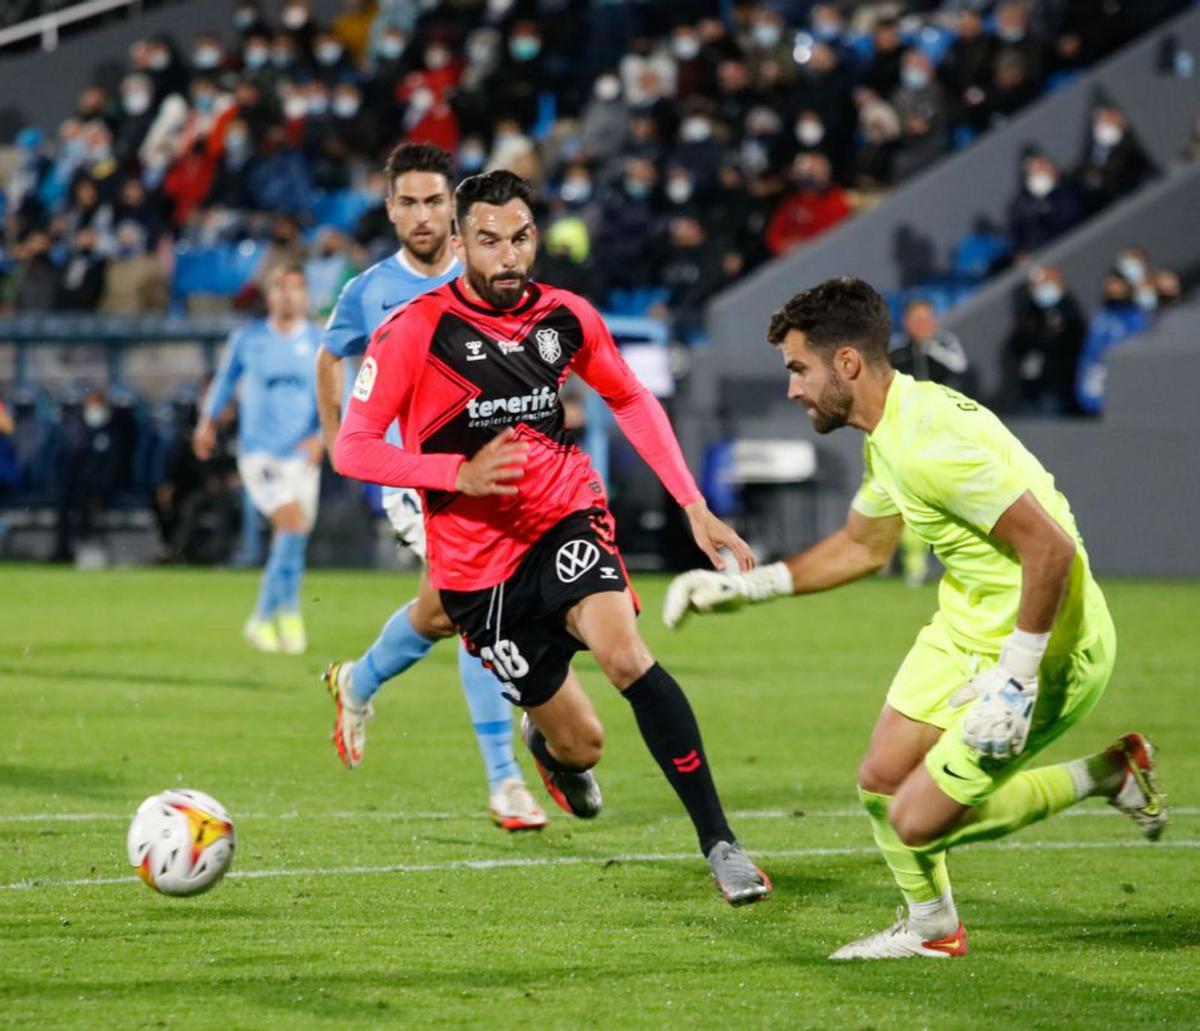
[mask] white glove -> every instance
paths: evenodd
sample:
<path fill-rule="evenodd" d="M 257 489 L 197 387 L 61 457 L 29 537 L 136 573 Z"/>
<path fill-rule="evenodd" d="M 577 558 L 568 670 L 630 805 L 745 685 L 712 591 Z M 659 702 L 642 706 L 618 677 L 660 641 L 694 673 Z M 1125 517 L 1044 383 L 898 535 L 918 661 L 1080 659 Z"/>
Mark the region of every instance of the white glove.
<path fill-rule="evenodd" d="M 956 708 L 970 702 L 974 703 L 965 718 L 962 727 L 963 741 L 982 755 L 998 759 L 1016 756 L 1023 752 L 1028 736 L 1038 692 L 1037 672 L 1050 634 L 1034 634 L 1015 629 L 1003 648 L 997 665 L 975 677 L 949 697 L 950 704 Z"/>
<path fill-rule="evenodd" d="M 691 611 L 703 613 L 734 611 L 749 602 L 759 602 L 793 593 L 791 574 L 784 563 L 779 562 L 761 567 L 744 574 L 719 572 L 707 570 L 693 570 L 676 577 L 669 585 L 664 602 L 663 619 L 668 628 L 677 629 Z"/>

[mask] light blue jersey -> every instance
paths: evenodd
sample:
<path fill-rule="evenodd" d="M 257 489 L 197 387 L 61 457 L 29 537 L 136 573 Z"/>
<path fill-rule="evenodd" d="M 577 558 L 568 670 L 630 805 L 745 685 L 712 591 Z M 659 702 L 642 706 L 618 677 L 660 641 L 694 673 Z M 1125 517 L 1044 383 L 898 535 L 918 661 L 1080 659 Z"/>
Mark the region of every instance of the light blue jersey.
<path fill-rule="evenodd" d="M 457 277 L 462 272 L 458 260 L 453 260 L 442 273 L 434 276 L 423 276 L 410 266 L 401 251 L 373 265 L 349 281 L 343 288 L 323 333 L 321 343 L 330 352 L 342 358 L 364 354 L 375 330 L 399 306 Z"/>
<path fill-rule="evenodd" d="M 292 335 L 283 335 L 267 320 L 257 320 L 233 331 L 219 369 L 206 398 L 203 411 L 206 418 L 214 419 L 229 402 L 238 383 L 242 381 L 239 403 L 239 450 L 240 454 L 265 453 L 278 458 L 296 457 L 301 441 L 320 433 L 315 392 L 315 358 L 320 339 L 320 329 L 306 320 Z"/>
<path fill-rule="evenodd" d="M 325 328 L 321 341 L 326 350 L 342 358 L 361 355 L 365 352 L 375 331 L 397 307 L 461 275 L 461 264 L 454 258 L 443 272 L 434 276 L 424 276 L 411 267 L 401 250 L 367 269 L 346 283 Z M 387 442 L 400 446 L 401 440 L 397 423 L 393 422 L 386 435 Z M 397 492 L 392 488 L 384 488 L 384 495 Z"/>

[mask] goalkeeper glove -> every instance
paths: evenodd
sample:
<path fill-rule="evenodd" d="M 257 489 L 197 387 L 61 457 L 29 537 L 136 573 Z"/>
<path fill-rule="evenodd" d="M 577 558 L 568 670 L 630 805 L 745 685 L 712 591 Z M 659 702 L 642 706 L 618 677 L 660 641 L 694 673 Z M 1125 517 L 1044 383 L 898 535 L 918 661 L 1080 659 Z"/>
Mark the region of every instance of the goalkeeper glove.
<path fill-rule="evenodd" d="M 744 573 L 725 573 L 707 570 L 693 570 L 676 577 L 669 585 L 664 604 L 663 620 L 670 629 L 678 628 L 690 612 L 708 613 L 733 611 L 750 602 L 760 602 L 794 593 L 791 575 L 785 563 L 779 562 Z"/>
<path fill-rule="evenodd" d="M 1049 633 L 1035 634 L 1017 629 L 1013 631 L 1003 648 L 996 666 L 978 675 L 950 696 L 950 704 L 956 708 L 969 702 L 973 703 L 962 724 L 963 741 L 982 755 L 998 759 L 1017 756 L 1025 749 L 1038 693 L 1037 671 L 1049 639 Z"/>

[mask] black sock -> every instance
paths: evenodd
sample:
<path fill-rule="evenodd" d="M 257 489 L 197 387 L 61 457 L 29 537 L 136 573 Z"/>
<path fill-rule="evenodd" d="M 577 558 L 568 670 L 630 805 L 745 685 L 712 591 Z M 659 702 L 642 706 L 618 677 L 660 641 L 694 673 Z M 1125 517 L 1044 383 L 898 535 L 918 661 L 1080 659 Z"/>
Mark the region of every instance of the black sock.
<path fill-rule="evenodd" d="M 687 810 L 697 831 L 701 849 L 706 856 L 717 842 L 735 840 L 725 818 L 704 752 L 700 732 L 691 707 L 682 689 L 669 673 L 656 663 L 622 694 L 631 705 L 645 743 Z"/>
<path fill-rule="evenodd" d="M 552 772 L 565 773 L 577 773 L 584 772 L 582 768 L 565 765 L 550 754 L 545 737 L 540 730 L 533 728 L 526 746 L 543 767 Z"/>

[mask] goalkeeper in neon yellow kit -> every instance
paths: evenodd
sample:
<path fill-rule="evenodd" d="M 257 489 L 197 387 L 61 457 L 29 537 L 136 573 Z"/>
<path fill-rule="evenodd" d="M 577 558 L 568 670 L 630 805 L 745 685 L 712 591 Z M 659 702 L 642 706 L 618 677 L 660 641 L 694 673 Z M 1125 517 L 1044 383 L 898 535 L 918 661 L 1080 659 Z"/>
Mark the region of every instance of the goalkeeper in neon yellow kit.
<path fill-rule="evenodd" d="M 967 952 L 967 938 L 951 894 L 945 854 L 953 846 L 1006 835 L 1089 797 L 1105 797 L 1155 840 L 1168 820 L 1149 741 L 1130 733 L 1104 751 L 1064 764 L 1031 769 L 1030 760 L 1085 715 L 1104 692 L 1115 658 L 1115 630 L 1066 500 L 1055 488 L 1052 477 L 990 411 L 954 391 L 895 372 L 886 357 L 890 322 L 881 296 L 862 280 L 842 277 L 800 293 L 773 316 L 767 337 L 780 349 L 790 376 L 789 397 L 803 404 L 820 434 L 848 425 L 864 431 L 864 479 L 843 527 L 799 555 L 743 575 L 694 570 L 675 579 L 668 591 L 664 614 L 668 626 L 678 626 L 688 613 L 723 611 L 780 596 L 827 590 L 874 572 L 889 560 L 904 525 L 928 543 L 945 567 L 936 615 L 920 634 L 895 676 L 858 772 L 859 793 L 881 851 L 908 903 L 908 913 L 893 926 L 836 950 L 831 959 L 960 956 Z"/>

